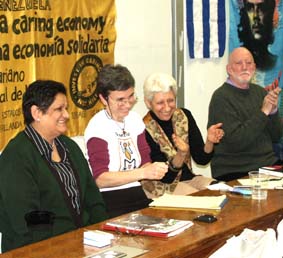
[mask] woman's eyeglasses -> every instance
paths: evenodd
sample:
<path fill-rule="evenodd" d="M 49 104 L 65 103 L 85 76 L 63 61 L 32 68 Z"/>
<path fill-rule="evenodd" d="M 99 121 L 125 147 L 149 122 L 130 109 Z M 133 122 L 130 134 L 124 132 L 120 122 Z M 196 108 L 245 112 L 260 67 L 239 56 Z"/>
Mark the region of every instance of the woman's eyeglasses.
<path fill-rule="evenodd" d="M 114 99 L 109 96 L 109 98 L 110 98 L 119 106 L 124 106 L 128 104 L 131 105 L 135 104 L 138 100 L 138 99 L 135 93 L 132 94 L 132 95 L 127 98 L 122 98 Z"/>

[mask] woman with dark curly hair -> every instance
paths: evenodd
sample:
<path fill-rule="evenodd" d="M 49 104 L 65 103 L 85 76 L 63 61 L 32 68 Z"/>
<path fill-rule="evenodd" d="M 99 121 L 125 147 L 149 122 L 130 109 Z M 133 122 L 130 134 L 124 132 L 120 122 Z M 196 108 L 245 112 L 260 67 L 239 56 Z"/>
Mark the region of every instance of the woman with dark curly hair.
<path fill-rule="evenodd" d="M 26 126 L 16 137 L 9 142 L 0 157 L 0 232 L 2 232 L 2 248 L 3 252 L 73 230 L 91 224 L 105 220 L 107 216 L 103 200 L 98 188 L 92 178 L 88 164 L 78 145 L 72 140 L 63 134 L 67 131 L 67 122 L 69 118 L 67 107 L 66 89 L 63 84 L 49 80 L 38 80 L 29 85 L 23 97 L 22 107 Z"/>

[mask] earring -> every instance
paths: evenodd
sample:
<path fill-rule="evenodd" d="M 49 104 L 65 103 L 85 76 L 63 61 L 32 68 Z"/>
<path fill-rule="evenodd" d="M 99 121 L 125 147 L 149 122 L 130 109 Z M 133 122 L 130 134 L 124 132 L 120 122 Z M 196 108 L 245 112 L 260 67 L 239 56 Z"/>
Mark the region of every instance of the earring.
<path fill-rule="evenodd" d="M 36 121 L 39 122 L 40 122 L 40 118 L 37 118 Z"/>

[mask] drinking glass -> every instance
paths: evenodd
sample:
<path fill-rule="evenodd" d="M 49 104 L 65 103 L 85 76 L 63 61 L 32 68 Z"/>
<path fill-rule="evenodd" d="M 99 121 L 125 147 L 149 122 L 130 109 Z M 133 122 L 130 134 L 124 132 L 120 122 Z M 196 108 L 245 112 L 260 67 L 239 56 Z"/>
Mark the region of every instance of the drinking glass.
<path fill-rule="evenodd" d="M 258 171 L 251 171 L 248 173 L 251 181 L 252 191 L 252 199 L 259 200 L 263 200 L 267 199 L 267 198 L 268 190 L 267 192 L 268 185 L 269 175 L 265 173 L 262 173 Z"/>

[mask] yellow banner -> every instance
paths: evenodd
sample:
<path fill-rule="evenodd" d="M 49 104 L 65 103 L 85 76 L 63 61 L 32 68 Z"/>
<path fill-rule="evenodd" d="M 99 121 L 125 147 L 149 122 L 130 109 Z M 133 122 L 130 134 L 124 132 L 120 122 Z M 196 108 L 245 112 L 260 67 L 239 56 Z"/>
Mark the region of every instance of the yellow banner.
<path fill-rule="evenodd" d="M 86 125 L 91 117 L 102 108 L 96 92 L 96 77 L 103 65 L 114 62 L 114 51 L 116 36 L 115 23 L 116 13 L 114 0 L 69 0 L 65 1 L 59 0 L 10 0 L 4 1 L 0 0 L 0 152 L 8 142 L 8 141 L 24 128 L 22 109 L 22 97 L 28 85 L 36 79 L 49 79 L 62 82 L 68 90 L 69 112 L 70 116 L 68 136 L 82 135 Z"/>

